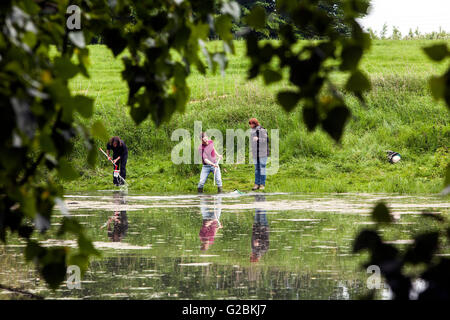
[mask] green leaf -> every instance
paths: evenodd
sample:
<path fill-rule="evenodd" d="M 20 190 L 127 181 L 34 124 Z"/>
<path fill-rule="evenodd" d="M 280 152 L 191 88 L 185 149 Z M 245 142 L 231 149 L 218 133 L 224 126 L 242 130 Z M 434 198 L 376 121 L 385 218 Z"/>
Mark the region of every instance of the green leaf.
<path fill-rule="evenodd" d="M 347 121 L 350 116 L 350 111 L 346 106 L 342 105 L 343 106 L 338 106 L 333 108 L 329 113 L 328 111 L 326 118 L 322 122 L 322 128 L 337 142 L 339 142 L 343 133 L 344 128 Z"/>
<path fill-rule="evenodd" d="M 145 105 L 141 103 L 139 107 L 131 107 L 130 114 L 132 118 L 138 126 L 138 124 L 139 124 L 146 119 L 150 111 L 149 109 L 145 107 Z"/>
<path fill-rule="evenodd" d="M 110 48 L 113 53 L 115 57 L 121 53 L 126 48 L 127 44 L 127 40 L 121 34 L 120 30 L 117 28 L 112 28 L 110 29 L 106 29 L 103 33 L 104 39 L 104 43 Z"/>
<path fill-rule="evenodd" d="M 66 262 L 65 264 L 66 256 L 66 251 L 62 248 L 51 248 L 47 249 L 47 253 L 45 257 L 45 262 L 42 267 L 41 273 L 45 280 L 49 285 L 51 289 L 56 289 L 65 278 L 66 274 Z"/>
<path fill-rule="evenodd" d="M 91 128 L 91 133 L 92 135 L 100 140 L 106 141 L 109 138 L 108 133 L 102 122 L 100 120 L 96 120 L 98 121 L 95 121 Z"/>
<path fill-rule="evenodd" d="M 432 95 L 434 99 L 438 100 L 442 98 L 444 96 L 446 88 L 446 81 L 445 76 L 440 76 L 442 77 L 436 76 L 432 76 L 429 81 L 429 83 Z"/>
<path fill-rule="evenodd" d="M 424 47 L 423 49 L 429 58 L 435 61 L 441 61 L 445 58 L 450 55 L 450 53 L 448 49 L 446 44 L 438 44 L 428 47 Z"/>
<path fill-rule="evenodd" d="M 263 75 L 264 81 L 266 85 L 276 82 L 280 81 L 282 78 L 281 74 L 279 72 L 268 69 L 266 69 L 263 73 Z"/>
<path fill-rule="evenodd" d="M 316 108 L 310 107 L 304 107 L 302 111 L 303 113 L 303 120 L 307 127 L 308 131 L 313 131 L 316 127 L 319 122 L 319 116 Z"/>
<path fill-rule="evenodd" d="M 60 158 L 58 166 L 58 170 L 59 176 L 65 180 L 69 180 L 67 181 L 73 180 L 79 178 L 79 174 L 65 158 Z"/>
<path fill-rule="evenodd" d="M 69 31 L 68 36 L 72 43 L 79 48 L 84 48 L 86 45 L 84 35 L 82 31 Z"/>
<path fill-rule="evenodd" d="M 85 96 L 79 95 L 72 97 L 72 102 L 74 105 L 79 114 L 85 118 L 90 118 L 93 114 L 93 99 Z"/>
<path fill-rule="evenodd" d="M 227 2 L 224 2 L 221 10 L 223 14 L 229 14 L 235 21 L 239 21 L 241 12 L 239 4 L 235 1 L 231 1 Z"/>
<path fill-rule="evenodd" d="M 85 255 L 95 255 L 99 256 L 100 254 L 100 252 L 96 249 L 95 248 L 90 240 L 83 235 L 81 234 L 78 239 L 78 244 L 80 252 Z"/>
<path fill-rule="evenodd" d="M 373 210 L 372 215 L 372 217 L 375 222 L 382 223 L 387 223 L 392 222 L 392 217 L 390 214 L 388 209 L 384 203 L 381 202 L 377 204 Z"/>
<path fill-rule="evenodd" d="M 298 102 L 300 98 L 300 96 L 297 92 L 289 91 L 282 91 L 277 94 L 277 99 L 278 101 L 287 112 L 289 112 L 295 107 Z"/>
<path fill-rule="evenodd" d="M 209 27 L 207 23 L 196 23 L 198 24 L 194 24 L 190 25 L 191 33 L 191 38 L 195 43 L 200 39 L 204 40 L 208 38 L 209 32 Z"/>
<path fill-rule="evenodd" d="M 68 264 L 71 265 L 75 265 L 79 267 L 82 275 L 83 275 L 84 271 L 85 271 L 88 269 L 89 265 L 89 256 L 84 254 L 77 253 L 77 254 L 70 255 L 68 259 Z"/>
<path fill-rule="evenodd" d="M 357 93 L 362 93 L 360 92 L 368 91 L 371 89 L 371 85 L 369 80 L 367 78 L 362 72 L 358 70 L 353 73 L 352 74 L 348 80 L 345 86 L 346 90 Z"/>
<path fill-rule="evenodd" d="M 421 263 L 421 262 L 428 263 L 430 262 L 438 248 L 439 236 L 439 232 L 431 232 L 427 233 L 418 235 L 415 239 L 414 244 L 405 254 L 405 260 L 414 264 Z"/>
<path fill-rule="evenodd" d="M 33 189 L 25 189 L 24 186 L 21 190 L 20 209 L 20 211 L 24 213 L 27 217 L 34 219 L 36 215 L 36 209 L 37 209 L 35 193 Z"/>
<path fill-rule="evenodd" d="M 83 229 L 80 223 L 76 220 L 71 218 L 63 217 L 63 219 L 60 227 L 58 231 L 58 236 L 61 236 L 69 232 L 75 235 L 78 235 L 82 233 Z"/>
<path fill-rule="evenodd" d="M 28 226 L 20 226 L 18 230 L 18 233 L 20 237 L 26 238 L 29 239 L 34 229 L 32 227 Z"/>
<path fill-rule="evenodd" d="M 95 167 L 96 164 L 98 159 L 98 154 L 97 149 L 93 146 L 92 145 L 88 153 L 87 160 L 88 164 L 92 167 Z"/>
<path fill-rule="evenodd" d="M 36 241 L 32 240 L 29 240 L 27 244 L 24 251 L 26 261 L 31 261 L 36 257 L 42 257 L 45 253 L 45 248 L 41 247 Z"/>
<path fill-rule="evenodd" d="M 48 87 L 48 89 L 51 95 L 55 100 L 61 104 L 63 104 L 67 102 L 67 97 L 70 97 L 70 92 L 66 84 L 60 79 L 56 79 L 50 83 Z"/>
<path fill-rule="evenodd" d="M 352 248 L 353 253 L 356 253 L 362 250 L 367 249 L 373 250 L 377 247 L 382 243 L 381 239 L 377 233 L 375 231 L 371 230 L 364 230 L 360 232 L 360 233 L 356 238 L 353 245 L 353 250 Z"/>
<path fill-rule="evenodd" d="M 48 135 L 44 133 L 41 133 L 39 137 L 39 142 L 41 150 L 46 152 L 48 153 L 52 153 L 57 151 L 55 147 L 52 139 L 51 136 Z"/>
<path fill-rule="evenodd" d="M 348 71 L 356 69 L 357 66 L 363 54 L 363 51 L 361 47 L 354 45 L 348 45 L 346 46 L 345 46 L 341 54 L 342 61 L 340 67 L 341 71 Z"/>
<path fill-rule="evenodd" d="M 215 30 L 221 39 L 225 41 L 232 41 L 233 37 L 232 32 L 231 34 L 232 24 L 232 20 L 230 16 L 226 15 L 222 15 L 215 19 Z"/>
<path fill-rule="evenodd" d="M 252 9 L 249 15 L 246 16 L 246 20 L 247 24 L 255 29 L 262 29 L 265 27 L 266 23 L 266 13 L 265 9 L 261 6 L 259 5 L 255 5 Z"/>
<path fill-rule="evenodd" d="M 69 58 L 64 56 L 65 57 L 59 57 L 55 58 L 54 63 L 54 68 L 57 76 L 62 78 L 65 79 L 69 79 L 75 76 L 79 71 L 79 69 L 77 65 L 73 64 Z"/>
<path fill-rule="evenodd" d="M 355 0 L 348 0 L 342 3 L 344 9 L 345 15 L 349 17 L 358 17 L 362 15 L 366 15 L 369 7 L 370 3 L 369 1 Z"/>

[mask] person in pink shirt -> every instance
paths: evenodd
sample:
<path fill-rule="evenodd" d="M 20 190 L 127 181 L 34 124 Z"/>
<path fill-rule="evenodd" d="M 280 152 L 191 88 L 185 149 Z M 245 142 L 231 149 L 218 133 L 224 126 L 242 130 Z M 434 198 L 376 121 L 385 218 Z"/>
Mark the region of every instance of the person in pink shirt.
<path fill-rule="evenodd" d="M 218 154 L 214 147 L 214 142 L 203 132 L 200 137 L 202 142 L 198 150 L 202 159 L 202 170 L 200 176 L 200 180 L 198 184 L 198 192 L 201 193 L 203 192 L 203 188 L 210 173 L 212 172 L 215 177 L 215 181 L 218 188 L 218 193 L 222 193 L 222 184 L 220 166 L 219 168 L 218 162 L 223 156 Z"/>
<path fill-rule="evenodd" d="M 213 198 L 209 198 L 201 197 L 200 202 L 200 208 L 202 216 L 202 225 L 200 229 L 199 235 L 201 243 L 200 250 L 204 251 L 208 250 L 213 243 L 217 234 L 218 230 L 222 228 L 222 225 L 219 220 L 221 215 L 221 195 L 217 196 L 213 196 Z M 210 201 L 213 200 L 213 202 Z"/>

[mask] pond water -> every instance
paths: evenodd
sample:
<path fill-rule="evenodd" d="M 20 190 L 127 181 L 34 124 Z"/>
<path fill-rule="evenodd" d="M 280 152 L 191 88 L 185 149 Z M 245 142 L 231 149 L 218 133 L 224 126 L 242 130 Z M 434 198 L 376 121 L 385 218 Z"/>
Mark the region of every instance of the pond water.
<path fill-rule="evenodd" d="M 420 217 L 424 211 L 449 216 L 449 202 L 440 196 L 415 196 L 380 194 L 311 194 L 230 193 L 219 195 L 148 195 L 106 190 L 87 193 L 74 193 L 64 196 L 65 208 L 56 211 L 47 237 L 36 237 L 44 245 L 77 247 L 75 239 L 60 239 L 55 236 L 65 209 L 84 225 L 95 246 L 103 255 L 92 259 L 88 270 L 82 279 L 81 289 L 69 289 L 65 282 L 55 291 L 49 290 L 34 269 L 34 265 L 25 263 L 22 252 L 25 245 L 20 239 L 11 238 L 0 255 L 0 283 L 22 288 L 50 299 L 355 299 L 368 293 L 367 280 L 370 275 L 361 266 L 368 254 L 355 255 L 351 253 L 353 240 L 361 229 L 374 227 L 370 215 L 372 208 L 380 201 L 385 201 L 394 217 L 396 223 L 382 228 L 383 239 L 400 247 L 408 244 L 416 233 L 430 228 L 436 221 Z M 380 289 L 376 298 L 389 298 L 389 289 Z M 12 293 L 0 290 L 0 299 L 8 298 Z M 444 247 L 439 254 L 450 255 L 449 247 Z"/>

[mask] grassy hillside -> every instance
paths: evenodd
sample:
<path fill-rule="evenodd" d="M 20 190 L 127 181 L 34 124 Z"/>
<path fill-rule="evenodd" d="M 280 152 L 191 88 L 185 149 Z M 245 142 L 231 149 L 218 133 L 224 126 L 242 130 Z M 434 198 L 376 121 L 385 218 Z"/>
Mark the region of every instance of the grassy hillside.
<path fill-rule="evenodd" d="M 445 164 L 449 161 L 450 134 L 449 115 L 444 103 L 435 103 L 430 94 L 426 80 L 432 75 L 441 73 L 446 66 L 433 63 L 426 58 L 421 48 L 433 41 L 399 41 L 386 40 L 374 42 L 371 50 L 363 60 L 362 69 L 370 76 L 373 86 L 372 92 L 367 95 L 367 108 L 363 107 L 353 96 L 345 95 L 353 115 L 346 128 L 341 147 L 336 145 L 329 136 L 319 130 L 308 134 L 301 120 L 301 107 L 288 114 L 276 103 L 275 94 L 286 82 L 264 87 L 262 80 L 246 81 L 247 60 L 245 56 L 245 42 L 236 42 L 237 54 L 232 57 L 224 77 L 219 74 L 203 76 L 194 71 L 189 80 L 192 95 L 184 113 L 174 115 L 170 122 L 156 128 L 149 120 L 135 127 L 126 107 L 127 85 L 121 79 L 122 62 L 120 58 L 115 59 L 104 46 L 89 46 L 91 60 L 90 79 L 79 77 L 72 80 L 71 86 L 73 93 L 84 94 L 95 98 L 95 111 L 93 120 L 102 119 L 110 135 L 118 135 L 127 143 L 130 153 L 127 169 L 127 178 L 131 190 L 162 192 L 195 192 L 201 165 L 174 165 L 171 160 L 171 149 L 179 143 L 170 140 L 173 129 L 184 128 L 193 133 L 195 121 L 202 121 L 204 130 L 214 128 L 225 134 L 226 129 L 248 129 L 248 118 L 257 117 L 266 129 L 279 129 L 280 143 L 280 168 L 277 174 L 268 177 L 266 191 L 321 192 L 384 192 L 435 193 L 442 189 Z M 79 179 L 65 185 L 67 190 L 82 190 L 112 188 L 112 168 L 101 158 L 97 169 L 86 169 L 83 163 L 85 156 L 81 141 L 76 141 L 73 161 L 82 175 Z M 222 165 L 225 192 L 236 189 L 248 190 L 253 184 L 253 165 Z M 388 148 L 402 154 L 402 161 L 394 165 L 387 163 L 385 152 Z M 337 74 L 333 76 L 340 86 L 345 82 L 345 75 Z M 204 190 L 214 192 L 213 183 L 210 177 Z M 211 47 L 221 45 L 212 41 Z M 107 144 L 99 141 L 99 146 Z"/>

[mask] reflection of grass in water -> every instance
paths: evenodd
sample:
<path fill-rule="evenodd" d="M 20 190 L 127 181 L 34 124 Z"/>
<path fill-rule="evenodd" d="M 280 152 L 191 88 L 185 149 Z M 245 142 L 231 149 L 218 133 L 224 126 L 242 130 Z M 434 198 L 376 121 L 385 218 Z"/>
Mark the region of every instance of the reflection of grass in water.
<path fill-rule="evenodd" d="M 362 224 L 370 221 L 370 217 L 358 214 L 317 213 L 305 211 L 279 211 L 275 214 L 267 213 L 271 233 L 269 250 L 258 263 L 250 263 L 252 225 L 254 221 L 254 210 L 222 211 L 221 222 L 223 226 L 210 249 L 205 252 L 200 250 L 199 232 L 202 222 L 200 208 L 151 208 L 144 211 L 128 211 L 129 230 L 124 242 L 139 246 L 152 245 L 152 250 L 121 251 L 103 250 L 103 257 L 93 260 L 90 267 L 90 272 L 82 279 L 96 283 L 82 283 L 83 290 L 69 292 L 57 291 L 55 297 L 74 296 L 79 297 L 115 293 L 125 293 L 137 298 L 212 298 L 238 296 L 246 299 L 256 295 L 260 298 L 296 299 L 298 293 L 301 298 L 337 297 L 336 286 L 339 281 L 347 282 L 353 298 L 365 290 L 364 283 L 368 276 L 360 267 L 360 263 L 367 260 L 366 254 L 355 256 L 350 255 L 353 240 L 360 229 L 369 226 Z M 416 215 L 404 215 L 399 222 L 412 224 L 399 224 L 383 227 L 383 237 L 388 241 L 411 239 L 413 235 L 436 226 L 436 221 L 429 219 L 421 219 Z M 105 230 L 98 229 L 112 213 L 92 210 L 92 215 L 78 218 L 85 225 L 89 236 L 95 241 L 109 241 Z M 180 263 L 213 262 L 210 267 L 181 267 Z M 2 258 L 4 265 L 1 270 L 11 270 L 13 261 Z M 18 273 L 15 284 L 28 278 L 27 273 Z M 307 219 L 318 219 L 318 221 L 288 221 L 288 219 Z M 154 288 L 143 292 L 130 288 L 149 287 Z M 48 235 L 54 237 L 58 226 L 53 226 Z M 443 252 L 450 252 L 448 244 L 443 244 Z M 10 243 L 19 243 L 12 236 Z M 286 282 L 293 288 L 286 290 Z M 289 196 L 279 196 L 283 200 Z M 199 255 L 212 255 L 203 258 Z M 309 285 L 314 287 L 308 292 Z M 448 217 L 448 210 L 443 210 Z M 115 298 L 104 296 L 99 298 Z M 156 270 L 151 272 L 143 270 Z"/>
<path fill-rule="evenodd" d="M 21 254 L 13 253 L 11 249 L 0 245 L 0 284 L 4 285 L 10 288 L 26 291 L 30 289 L 34 288 L 34 280 L 37 279 L 35 270 L 33 266 L 25 263 L 23 256 Z M 22 294 L 0 289 L 0 300 L 19 299 L 27 299 L 29 296 Z"/>

